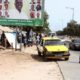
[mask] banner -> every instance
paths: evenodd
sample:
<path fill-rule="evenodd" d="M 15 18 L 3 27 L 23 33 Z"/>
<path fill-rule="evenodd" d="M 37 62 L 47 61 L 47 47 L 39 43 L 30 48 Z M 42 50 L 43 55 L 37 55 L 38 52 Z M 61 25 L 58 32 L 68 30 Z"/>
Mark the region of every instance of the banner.
<path fill-rule="evenodd" d="M 13 24 L 16 19 L 18 22 L 18 19 L 20 24 L 20 20 L 24 20 L 22 21 L 27 20 L 24 22 L 28 21 L 28 22 L 32 20 L 32 23 L 29 23 L 32 24 L 33 22 L 33 25 L 35 21 L 34 20 L 36 20 L 36 21 L 39 20 L 41 22 L 40 20 L 42 19 L 43 5 L 43 0 L 0 0 L 0 22 L 1 20 L 0 24 L 5 23 L 2 21 L 7 20 L 10 24 L 9 19 L 10 21 L 13 20 Z M 17 21 L 16 23 L 18 23 Z"/>

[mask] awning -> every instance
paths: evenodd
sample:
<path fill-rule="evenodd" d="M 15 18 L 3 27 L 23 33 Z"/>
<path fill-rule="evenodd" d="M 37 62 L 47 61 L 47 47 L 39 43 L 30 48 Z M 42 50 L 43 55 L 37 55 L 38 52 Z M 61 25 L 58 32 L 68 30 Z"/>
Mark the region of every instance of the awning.
<path fill-rule="evenodd" d="M 11 28 L 3 26 L 0 25 L 0 34 L 1 32 L 1 31 L 8 32 L 13 32 L 13 30 Z"/>

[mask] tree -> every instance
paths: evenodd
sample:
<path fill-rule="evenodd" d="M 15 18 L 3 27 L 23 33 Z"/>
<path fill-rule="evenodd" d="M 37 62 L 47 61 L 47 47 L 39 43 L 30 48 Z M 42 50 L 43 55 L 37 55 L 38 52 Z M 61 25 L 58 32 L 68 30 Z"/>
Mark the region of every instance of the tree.
<path fill-rule="evenodd" d="M 44 12 L 43 14 L 43 18 L 44 22 L 43 26 L 33 27 L 32 27 L 35 32 L 39 32 L 39 33 L 43 32 L 48 33 L 52 30 L 49 29 L 49 25 L 48 21 L 47 21 L 49 16 L 48 16 L 47 12 Z"/>
<path fill-rule="evenodd" d="M 76 31 L 77 25 L 76 27 L 77 23 L 77 22 L 73 20 L 71 21 L 67 24 L 67 35 L 74 36 L 76 35 Z"/>
<path fill-rule="evenodd" d="M 48 12 L 44 12 L 43 17 L 44 21 L 43 30 L 44 31 L 47 33 L 51 32 L 51 30 L 50 30 L 48 21 L 47 21 L 49 17 L 47 13 Z"/>
<path fill-rule="evenodd" d="M 67 27 L 64 28 L 63 31 L 57 33 L 60 34 L 62 33 L 63 35 L 76 36 L 80 36 L 80 24 L 77 24 L 77 22 L 73 20 L 71 21 L 68 23 L 67 22 Z"/>

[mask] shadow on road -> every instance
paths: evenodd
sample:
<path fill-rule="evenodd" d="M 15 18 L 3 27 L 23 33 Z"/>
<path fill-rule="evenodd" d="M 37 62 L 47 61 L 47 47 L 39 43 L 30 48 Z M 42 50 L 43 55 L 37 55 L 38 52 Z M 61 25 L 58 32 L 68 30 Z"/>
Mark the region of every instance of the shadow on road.
<path fill-rule="evenodd" d="M 39 56 L 35 54 L 31 54 L 31 57 L 35 60 L 40 62 L 44 62 L 43 61 L 42 57 L 39 57 Z"/>
<path fill-rule="evenodd" d="M 48 57 L 45 61 L 41 55 L 41 57 L 35 54 L 31 54 L 31 57 L 35 60 L 41 62 L 56 62 L 60 59 L 48 59 Z"/>

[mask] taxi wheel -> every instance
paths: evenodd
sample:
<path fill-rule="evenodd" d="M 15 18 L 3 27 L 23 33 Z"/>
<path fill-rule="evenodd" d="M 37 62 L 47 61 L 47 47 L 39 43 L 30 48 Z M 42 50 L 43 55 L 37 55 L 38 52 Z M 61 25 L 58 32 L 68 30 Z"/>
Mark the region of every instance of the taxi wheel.
<path fill-rule="evenodd" d="M 38 50 L 38 56 L 41 56 L 41 54 Z"/>
<path fill-rule="evenodd" d="M 43 60 L 46 61 L 47 61 L 46 54 L 47 53 L 43 52 Z"/>

